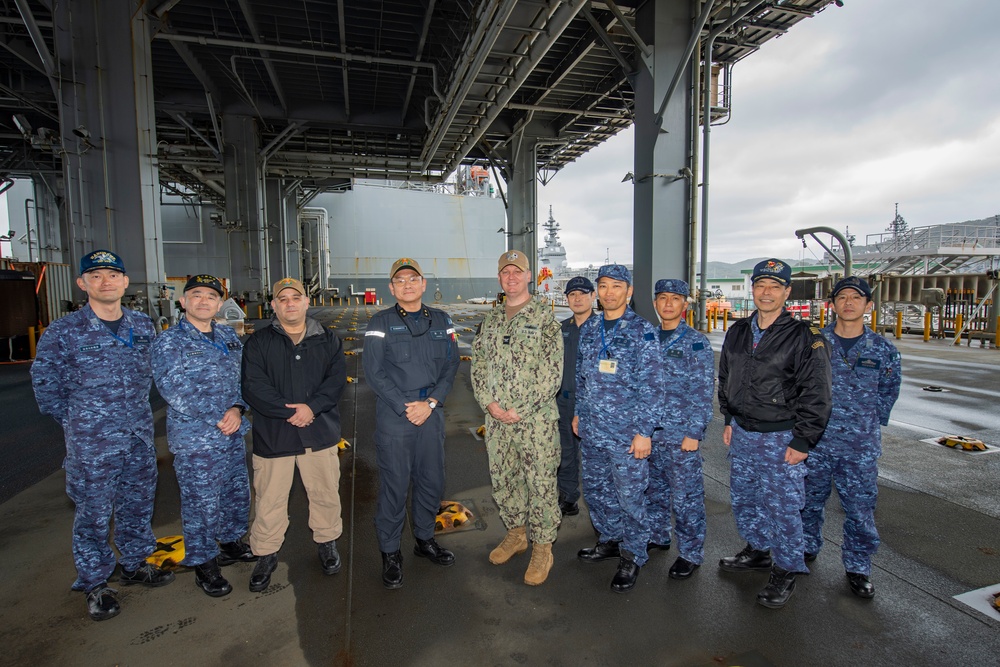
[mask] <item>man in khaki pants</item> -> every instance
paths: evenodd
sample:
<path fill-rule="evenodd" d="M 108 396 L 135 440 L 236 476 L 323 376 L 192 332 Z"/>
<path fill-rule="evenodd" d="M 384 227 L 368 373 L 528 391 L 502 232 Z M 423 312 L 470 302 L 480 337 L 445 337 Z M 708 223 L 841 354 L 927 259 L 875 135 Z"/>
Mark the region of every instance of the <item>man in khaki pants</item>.
<path fill-rule="evenodd" d="M 320 563 L 325 574 L 336 574 L 342 566 L 336 543 L 342 532 L 341 506 L 339 496 L 339 465 L 337 444 L 341 438 L 338 403 L 346 384 L 346 366 L 341 342 L 335 333 L 307 315 L 309 301 L 303 286 L 297 279 L 285 278 L 274 284 L 271 304 L 275 314 L 270 326 L 261 328 L 248 339 L 244 348 L 242 366 L 242 388 L 244 400 L 253 411 L 253 460 L 255 500 L 255 515 L 250 533 L 250 546 L 259 559 L 250 579 L 249 590 L 259 593 L 268 587 L 288 525 L 287 505 L 295 467 L 298 471 L 309 500 L 309 524 L 318 547 Z"/>

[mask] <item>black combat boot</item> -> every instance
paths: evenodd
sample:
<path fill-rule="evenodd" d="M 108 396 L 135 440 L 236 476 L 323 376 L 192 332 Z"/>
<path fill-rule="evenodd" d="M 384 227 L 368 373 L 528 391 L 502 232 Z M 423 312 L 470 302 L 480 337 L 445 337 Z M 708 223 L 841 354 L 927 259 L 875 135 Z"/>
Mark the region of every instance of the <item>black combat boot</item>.
<path fill-rule="evenodd" d="M 86 594 L 88 612 L 92 620 L 97 621 L 107 620 L 116 616 L 120 613 L 120 605 L 117 599 L 117 592 L 113 589 L 109 588 L 106 583 L 102 583 Z"/>
<path fill-rule="evenodd" d="M 417 539 L 414 548 L 414 555 L 428 559 L 433 563 L 443 566 L 450 566 L 454 564 L 455 560 L 454 553 L 440 546 L 433 537 L 428 540 Z"/>
<path fill-rule="evenodd" d="M 227 595 L 232 591 L 232 587 L 222 574 L 218 564 L 215 558 L 195 566 L 195 582 L 206 594 L 212 597 L 221 597 Z"/>
<path fill-rule="evenodd" d="M 795 572 L 785 570 L 775 565 L 772 568 L 767 586 L 758 593 L 757 600 L 761 605 L 770 608 L 782 608 L 791 596 L 795 587 Z"/>
<path fill-rule="evenodd" d="M 756 550 L 748 543 L 742 551 L 734 556 L 720 559 L 719 564 L 719 568 L 729 571 L 766 571 L 771 569 L 772 565 L 772 559 L 769 551 Z"/>
<path fill-rule="evenodd" d="M 220 549 L 220 553 L 217 558 L 217 562 L 219 566 L 227 566 L 239 562 L 253 562 L 257 560 L 257 556 L 254 555 L 249 545 L 244 542 L 238 540 L 231 542 L 224 542 L 219 544 Z"/>
<path fill-rule="evenodd" d="M 402 556 L 399 550 L 390 553 L 382 552 L 382 559 L 383 563 L 382 574 L 382 580 L 385 587 L 392 590 L 402 587 Z"/>
<path fill-rule="evenodd" d="M 252 592 L 262 592 L 269 586 L 271 575 L 277 567 L 278 557 L 277 552 L 271 554 L 260 556 L 252 573 L 249 583 L 249 590 Z"/>
<path fill-rule="evenodd" d="M 584 548 L 578 551 L 578 559 L 585 562 L 597 562 L 620 557 L 620 541 L 609 541 L 607 542 L 598 542 L 594 547 Z"/>
<path fill-rule="evenodd" d="M 618 568 L 611 584 L 611 589 L 616 592 L 623 593 L 632 589 L 636 583 L 640 567 L 634 560 L 634 556 L 626 550 L 620 550 L 620 555 Z"/>
<path fill-rule="evenodd" d="M 318 554 L 324 574 L 331 575 L 338 573 L 341 568 L 341 558 L 337 550 L 335 539 L 327 542 L 318 544 Z"/>

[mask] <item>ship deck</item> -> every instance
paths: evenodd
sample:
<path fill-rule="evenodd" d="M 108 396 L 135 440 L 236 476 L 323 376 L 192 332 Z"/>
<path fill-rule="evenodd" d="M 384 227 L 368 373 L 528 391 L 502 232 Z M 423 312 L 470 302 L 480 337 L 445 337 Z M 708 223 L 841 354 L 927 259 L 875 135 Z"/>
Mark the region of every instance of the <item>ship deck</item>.
<path fill-rule="evenodd" d="M 538 588 L 522 583 L 528 553 L 503 566 L 491 566 L 486 555 L 505 533 L 491 495 L 484 443 L 473 433 L 483 417 L 471 394 L 468 362 L 463 362 L 447 407 L 447 498 L 464 502 L 476 515 L 475 528 L 438 538 L 458 556 L 453 568 L 441 568 L 411 556 L 412 535 L 403 533 L 404 587 L 396 592 L 383 589 L 373 523 L 377 478 L 373 441 L 374 397 L 365 384 L 360 355 L 348 356 L 348 374 L 361 381 L 349 384 L 341 405 L 345 436 L 354 447 L 341 454 L 344 533 L 338 543 L 345 562 L 340 574 L 323 576 L 307 525 L 304 491 L 296 480 L 290 503 L 291 524 L 270 588 L 257 595 L 246 590 L 252 565 L 233 565 L 223 570 L 235 588 L 229 596 L 212 600 L 195 587 L 193 573 L 181 571 L 172 585 L 158 589 L 120 588 L 123 612 L 115 619 L 95 624 L 86 616 L 83 596 L 68 590 L 74 578 L 70 547 L 73 512 L 58 465 L 63 443 L 58 425 L 36 413 L 26 365 L 0 366 L 0 411 L 5 428 L 0 436 L 0 553 L 2 557 L 0 628 L 4 664 L 61 665 L 138 665 L 177 660 L 193 665 L 674 665 L 695 667 L 789 665 L 994 665 L 1000 653 L 1000 614 L 986 607 L 987 593 L 1000 590 L 999 449 L 971 455 L 922 441 L 952 431 L 1000 445 L 1000 421 L 995 408 L 1000 389 L 997 351 L 909 339 L 900 342 L 904 363 L 904 390 L 884 437 L 878 518 L 882 539 L 873 574 L 877 596 L 863 601 L 849 593 L 839 556 L 841 513 L 834 498 L 829 506 L 824 549 L 784 609 L 769 611 L 754 602 L 767 574 L 722 574 L 714 563 L 742 548 L 730 509 L 728 466 L 719 416 L 713 421 L 704 445 L 708 530 L 705 565 L 688 581 L 670 580 L 666 573 L 677 552 L 654 552 L 631 593 L 620 595 L 608 589 L 615 563 L 581 564 L 574 554 L 595 541 L 586 509 L 564 520 L 554 547 L 555 564 L 548 581 Z M 177 488 L 166 444 L 163 403 L 154 401 L 160 474 L 153 528 L 158 536 L 181 534 Z M 365 323 L 376 307 L 315 308 L 312 315 L 341 332 L 347 350 L 361 348 Z M 485 306 L 449 305 L 465 355 Z M 954 598 L 986 587 L 976 594 L 979 610 Z M 724 336 L 719 332 L 709 335 L 717 351 Z M 945 390 L 938 393 L 921 391 L 930 384 Z"/>

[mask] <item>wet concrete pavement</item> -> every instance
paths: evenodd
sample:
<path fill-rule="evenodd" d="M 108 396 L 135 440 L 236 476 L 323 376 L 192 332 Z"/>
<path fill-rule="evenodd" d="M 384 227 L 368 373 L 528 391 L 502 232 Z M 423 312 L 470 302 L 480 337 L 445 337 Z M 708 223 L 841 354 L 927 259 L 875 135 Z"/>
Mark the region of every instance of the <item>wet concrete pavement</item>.
<path fill-rule="evenodd" d="M 223 599 L 208 598 L 195 587 L 192 572 L 180 572 L 172 585 L 160 589 L 122 588 L 122 615 L 98 624 L 87 618 L 82 595 L 68 591 L 74 577 L 70 551 L 72 512 L 61 471 L 49 474 L 0 505 L 0 596 L 0 664 L 65 665 L 139 665 L 171 659 L 194 665 L 572 665 L 953 665 L 996 664 L 1000 658 L 1000 615 L 987 616 L 952 599 L 955 594 L 1000 583 L 1000 453 L 966 454 L 920 441 L 953 428 L 999 445 L 1000 419 L 995 410 L 1000 352 L 903 340 L 905 388 L 891 426 L 885 430 L 878 518 L 883 544 L 875 560 L 876 599 L 864 601 L 849 593 L 839 557 L 841 512 L 831 499 L 822 553 L 784 610 L 767 610 L 754 602 L 767 574 L 722 574 L 714 563 L 742 548 L 732 517 L 721 417 L 712 423 L 704 446 L 708 527 L 705 565 L 687 582 L 665 576 L 677 552 L 653 552 L 634 590 L 623 596 L 609 590 L 615 563 L 582 564 L 575 551 L 595 541 L 586 511 L 565 520 L 554 548 L 555 565 L 548 581 L 536 589 L 522 584 L 529 553 L 503 566 L 491 566 L 485 555 L 505 534 L 491 498 L 484 443 L 472 433 L 483 418 L 471 395 L 468 361 L 463 363 L 447 407 L 447 497 L 467 503 L 477 515 L 477 528 L 439 538 L 458 558 L 453 568 L 442 568 L 412 556 L 412 535 L 403 534 L 404 587 L 394 592 L 383 589 L 373 519 L 377 475 L 373 443 L 374 397 L 363 382 L 360 355 L 348 356 L 348 374 L 362 381 L 349 385 L 341 406 L 346 436 L 355 447 L 341 456 L 345 532 L 339 542 L 345 568 L 332 578 L 322 574 L 306 522 L 305 494 L 297 481 L 290 502 L 291 525 L 270 588 L 257 595 L 246 590 L 251 565 L 233 565 L 224 570 L 235 590 Z M 15 462 L 31 451 L 61 449 L 59 429 L 31 411 L 26 367 L 0 368 L 0 389 L 22 401 L 16 413 L 5 412 L 0 444 L 5 469 L 12 449 Z M 163 407 L 156 412 L 160 472 L 154 528 L 158 536 L 180 534 L 177 488 L 165 442 Z M 319 319 L 338 328 L 348 350 L 362 348 L 364 325 L 375 306 L 314 309 Z M 450 306 L 466 355 L 481 306 Z M 951 390 L 933 396 L 919 389 L 928 383 Z M 718 351 L 722 333 L 709 336 Z"/>

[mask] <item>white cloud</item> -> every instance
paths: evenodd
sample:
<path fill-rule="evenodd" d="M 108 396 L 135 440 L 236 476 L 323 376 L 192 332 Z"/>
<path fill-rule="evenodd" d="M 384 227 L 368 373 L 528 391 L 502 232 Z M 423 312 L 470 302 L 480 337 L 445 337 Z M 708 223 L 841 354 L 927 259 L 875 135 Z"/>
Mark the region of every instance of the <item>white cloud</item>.
<path fill-rule="evenodd" d="M 910 227 L 990 217 L 1000 212 L 996 185 L 1000 171 L 1000 52 L 995 47 L 994 27 L 1000 20 L 1000 3 L 954 0 L 945 8 L 936 0 L 882 0 L 878 2 L 847 1 L 844 8 L 832 7 L 796 27 L 735 66 L 732 120 L 712 131 L 709 260 L 733 261 L 771 254 L 796 257 L 823 253 L 817 246 L 804 251 L 793 233 L 796 228 L 816 226 L 849 227 L 862 243 L 866 235 L 882 232 L 893 218 L 896 202 Z M 568 167 L 538 193 L 539 221 L 546 219 L 552 203 L 571 265 L 604 262 L 607 247 L 616 261 L 631 261 L 632 188 L 620 178 L 632 168 L 632 132 L 628 130 Z"/>

